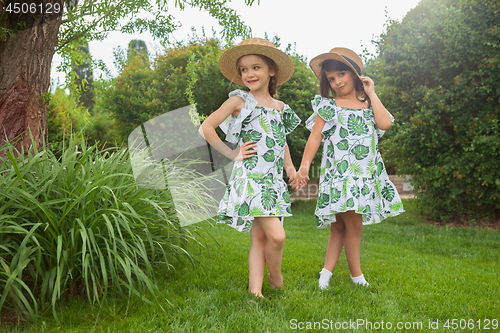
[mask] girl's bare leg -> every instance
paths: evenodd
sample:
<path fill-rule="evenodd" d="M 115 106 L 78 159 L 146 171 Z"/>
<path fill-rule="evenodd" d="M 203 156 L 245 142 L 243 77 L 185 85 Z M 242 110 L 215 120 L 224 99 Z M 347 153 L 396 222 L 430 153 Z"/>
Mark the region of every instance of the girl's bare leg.
<path fill-rule="evenodd" d="M 331 229 L 326 251 L 324 268 L 329 271 L 333 272 L 341 252 L 344 245 L 346 228 L 343 220 L 340 214 L 336 214 L 336 223 L 331 223 L 330 228 Z"/>
<path fill-rule="evenodd" d="M 267 240 L 265 247 L 265 259 L 269 272 L 268 278 L 271 288 L 282 287 L 283 285 L 283 279 L 281 273 L 281 268 L 283 253 L 283 248 L 286 237 L 284 229 L 278 217 L 257 217 L 253 222 L 256 223 L 262 228 L 266 236 Z"/>
<path fill-rule="evenodd" d="M 262 286 L 265 269 L 265 250 L 267 238 L 263 230 L 260 225 L 254 222 L 251 229 L 251 244 L 248 261 L 249 263 L 249 292 L 259 297 L 263 297 L 262 292 Z"/>
<path fill-rule="evenodd" d="M 362 222 L 362 215 L 354 212 L 356 211 L 349 211 L 341 214 L 343 221 L 344 219 L 345 229 L 345 240 L 344 245 L 348 264 L 352 277 L 357 277 L 363 274 L 360 267 L 360 247 L 362 231 L 363 227 Z"/>

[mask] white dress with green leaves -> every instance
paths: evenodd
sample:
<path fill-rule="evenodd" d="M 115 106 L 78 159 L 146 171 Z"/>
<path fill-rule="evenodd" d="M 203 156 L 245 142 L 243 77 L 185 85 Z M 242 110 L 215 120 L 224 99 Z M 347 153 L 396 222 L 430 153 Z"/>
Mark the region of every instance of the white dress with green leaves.
<path fill-rule="evenodd" d="M 319 194 L 315 215 L 318 228 L 323 228 L 336 221 L 335 214 L 353 210 L 362 215 L 363 225 L 377 223 L 388 217 L 395 216 L 405 211 L 398 193 L 388 176 L 378 148 L 378 140 L 385 133 L 376 126 L 372 108 L 358 109 L 338 107 L 334 99 L 326 98 L 317 95 L 312 102 L 314 112 L 306 122 L 306 128 L 312 131 L 317 114 L 326 122 L 322 131 L 323 137 L 323 150 L 320 175 Z"/>
<path fill-rule="evenodd" d="M 257 153 L 252 157 L 234 163 L 232 174 L 228 183 L 225 194 L 219 205 L 217 223 L 224 223 L 240 231 L 246 232 L 250 231 L 254 217 L 273 216 L 280 217 L 282 223 L 285 216 L 291 216 L 291 202 L 286 183 L 283 179 L 283 166 L 286 141 L 286 136 L 300 123 L 300 119 L 286 103 L 283 111 L 257 106 L 257 101 L 252 94 L 241 90 L 234 90 L 229 96 L 240 96 L 246 103 L 237 117 L 230 116 L 219 126 L 226 135 L 226 141 L 240 145 L 250 140 L 257 144 Z"/>

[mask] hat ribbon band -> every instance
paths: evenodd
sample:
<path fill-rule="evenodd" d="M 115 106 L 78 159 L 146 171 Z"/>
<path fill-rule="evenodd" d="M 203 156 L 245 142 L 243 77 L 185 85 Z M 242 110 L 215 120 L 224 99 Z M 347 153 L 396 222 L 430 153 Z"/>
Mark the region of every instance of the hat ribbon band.
<path fill-rule="evenodd" d="M 360 68 L 354 61 L 347 57 L 342 55 L 342 57 L 352 65 L 356 71 L 358 75 L 361 75 L 361 72 Z"/>

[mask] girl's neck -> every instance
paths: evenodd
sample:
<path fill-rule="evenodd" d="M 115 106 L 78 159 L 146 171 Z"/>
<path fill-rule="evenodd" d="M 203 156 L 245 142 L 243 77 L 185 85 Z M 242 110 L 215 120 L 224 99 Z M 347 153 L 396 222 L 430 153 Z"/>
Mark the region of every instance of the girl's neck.
<path fill-rule="evenodd" d="M 276 100 L 271 96 L 267 90 L 265 91 L 267 92 L 262 92 L 250 91 L 250 92 L 258 102 L 257 105 L 262 107 L 269 108 L 281 111 L 283 110 L 284 104 L 281 102 Z"/>
<path fill-rule="evenodd" d="M 334 98 L 336 102 L 337 106 L 347 108 L 355 109 L 359 109 L 368 108 L 368 102 L 362 102 L 358 97 L 356 93 L 354 94 L 350 94 L 346 96 L 337 96 Z"/>
<path fill-rule="evenodd" d="M 270 101 L 274 100 L 272 96 L 270 94 L 268 90 L 268 89 L 264 90 L 250 90 L 250 93 L 254 96 L 257 101 L 262 101 L 262 102 L 266 101 Z"/>

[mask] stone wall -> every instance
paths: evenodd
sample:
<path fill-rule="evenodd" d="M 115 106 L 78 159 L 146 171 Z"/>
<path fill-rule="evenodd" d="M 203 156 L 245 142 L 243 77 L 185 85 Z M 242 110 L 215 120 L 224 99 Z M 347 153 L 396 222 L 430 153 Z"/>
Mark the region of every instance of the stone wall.
<path fill-rule="evenodd" d="M 389 175 L 389 178 L 396 188 L 400 196 L 403 198 L 413 197 L 414 195 L 413 189 L 409 180 L 411 176 L 407 176 L 405 181 L 402 176 L 394 175 Z M 300 199 L 304 200 L 311 199 L 317 199 L 319 192 L 319 185 L 318 181 L 310 181 L 307 185 L 299 191 L 295 192 L 291 195 L 292 200 L 295 199 Z"/>
<path fill-rule="evenodd" d="M 415 195 L 414 194 L 413 187 L 411 184 L 411 176 L 410 176 L 389 175 L 389 178 L 396 188 L 401 197 L 406 197 Z"/>

